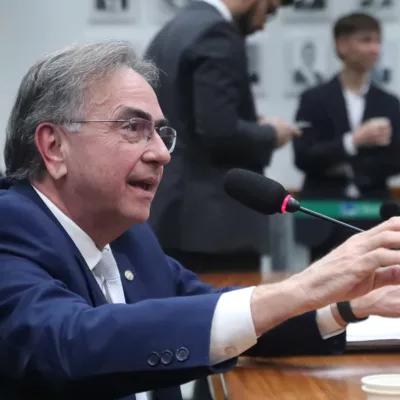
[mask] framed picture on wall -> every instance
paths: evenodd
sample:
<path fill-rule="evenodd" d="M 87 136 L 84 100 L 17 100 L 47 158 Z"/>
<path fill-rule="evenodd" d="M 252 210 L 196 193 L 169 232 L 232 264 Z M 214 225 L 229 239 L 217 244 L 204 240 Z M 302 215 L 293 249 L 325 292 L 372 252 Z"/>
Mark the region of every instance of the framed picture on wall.
<path fill-rule="evenodd" d="M 377 84 L 390 91 L 394 91 L 394 87 L 396 82 L 396 76 L 398 61 L 398 46 L 396 41 L 392 40 L 388 40 L 383 42 L 382 47 L 382 51 L 381 56 L 378 62 L 371 75 L 371 79 Z"/>
<path fill-rule="evenodd" d="M 314 22 L 325 21 L 329 20 L 332 16 L 332 1 L 326 0 L 295 0 L 292 6 L 282 8 L 281 12 L 284 20 L 291 22 Z"/>
<path fill-rule="evenodd" d="M 358 0 L 358 7 L 359 11 L 365 12 L 375 16 L 380 19 L 394 19 L 398 18 L 400 11 L 400 2 L 397 0 Z"/>
<path fill-rule="evenodd" d="M 324 82 L 328 77 L 326 73 L 327 69 L 327 61 L 326 45 L 321 41 L 316 40 L 314 37 L 308 36 L 286 41 L 284 50 L 285 62 L 285 91 L 288 96 L 296 96 L 307 89 L 315 86 Z"/>
<path fill-rule="evenodd" d="M 136 0 L 92 0 L 90 15 L 90 22 L 101 24 L 125 24 L 137 22 L 139 18 L 139 2 Z"/>
<path fill-rule="evenodd" d="M 174 16 L 179 9 L 185 6 L 190 2 L 196 0 L 145 0 L 152 4 L 151 11 L 152 18 L 155 23 L 160 26 L 164 24 Z"/>
<path fill-rule="evenodd" d="M 254 41 L 250 41 L 246 43 L 247 49 L 248 69 L 251 86 L 254 96 L 260 98 L 265 97 L 265 68 L 263 64 L 263 56 L 262 47 L 261 43 Z"/>

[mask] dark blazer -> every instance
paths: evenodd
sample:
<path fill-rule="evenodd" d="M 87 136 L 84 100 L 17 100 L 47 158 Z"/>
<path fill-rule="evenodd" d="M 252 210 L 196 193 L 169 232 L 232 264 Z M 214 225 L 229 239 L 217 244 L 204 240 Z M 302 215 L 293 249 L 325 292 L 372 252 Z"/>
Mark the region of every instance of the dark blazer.
<path fill-rule="evenodd" d="M 131 281 L 122 279 L 127 304 L 108 304 L 93 275 L 73 242 L 30 185 L 20 184 L 9 187 L 3 178 L 0 183 L 0 257 L 0 399 L 81 399 L 89 397 L 95 399 L 134 399 L 133 393 L 154 389 L 158 400 L 181 400 L 179 384 L 211 374 L 223 372 L 235 365 L 235 359 L 213 367 L 209 367 L 209 344 L 211 324 L 216 304 L 222 292 L 233 289 L 216 290 L 200 282 L 196 276 L 163 253 L 147 224 L 135 226 L 110 244 L 122 276 L 126 270 L 132 271 L 135 278 Z M 320 339 L 314 312 L 290 320 L 263 336 L 250 352 L 254 354 L 326 353 L 343 351 L 345 339 L 343 335 L 324 341 Z"/>
<path fill-rule="evenodd" d="M 305 178 L 302 190 L 302 196 L 308 198 L 344 198 L 344 192 L 348 182 L 345 174 L 334 173 L 333 169 L 344 163 L 351 163 L 355 176 L 354 181 L 360 190 L 362 198 L 375 198 L 382 199 L 388 197 L 387 178 L 400 173 L 400 107 L 399 100 L 393 95 L 372 84 L 366 96 L 366 106 L 362 121 L 377 117 L 386 117 L 390 119 L 393 131 L 391 144 L 386 147 L 378 147 L 360 148 L 355 156 L 350 156 L 345 150 L 343 144 L 343 135 L 351 130 L 344 97 L 339 79 L 336 76 L 333 80 L 306 91 L 302 94 L 295 120 L 309 122 L 311 127 L 304 129 L 302 135 L 294 139 L 295 162 L 297 167 L 305 173 Z"/>
<path fill-rule="evenodd" d="M 233 167 L 240 167 L 261 173 L 269 162 L 276 143 L 275 133 L 272 127 L 261 127 L 256 122 L 257 118 L 250 86 L 244 38 L 234 24 L 226 21 L 216 9 L 207 3 L 199 1 L 188 5 L 155 36 L 146 53 L 162 70 L 158 96 L 163 111 L 178 132 L 178 142 L 170 163 L 165 169 L 164 176 L 154 202 L 150 221 L 163 247 L 185 251 L 211 253 L 228 253 L 240 251 L 251 251 L 264 254 L 267 240 L 266 218 L 228 198 L 223 189 L 224 174 Z"/>
<path fill-rule="evenodd" d="M 357 155 L 351 156 L 345 151 L 343 144 L 343 135 L 351 130 L 345 102 L 339 78 L 336 76 L 330 81 L 306 91 L 302 94 L 296 116 L 296 121 L 305 121 L 311 123 L 311 127 L 304 129 L 302 135 L 294 139 L 295 165 L 305 173 L 301 197 L 308 199 L 346 199 L 345 190 L 349 181 L 344 172 L 339 172 L 337 166 L 346 163 L 351 165 L 355 175 L 354 180 L 361 193 L 361 199 L 376 199 L 383 200 L 389 197 L 389 190 L 386 182 L 389 177 L 400 173 L 400 114 L 399 99 L 372 83 L 366 95 L 366 106 L 362 121 L 375 117 L 386 117 L 390 119 L 393 131 L 391 145 L 386 147 L 374 147 L 358 149 Z M 335 247 L 352 234 L 351 232 L 326 222 L 313 219 L 309 220 L 300 220 L 296 223 L 297 239 L 310 247 L 318 246 L 325 242 L 324 251 L 328 251 L 330 247 Z M 368 229 L 380 221 L 358 220 L 353 223 L 363 229 Z"/>

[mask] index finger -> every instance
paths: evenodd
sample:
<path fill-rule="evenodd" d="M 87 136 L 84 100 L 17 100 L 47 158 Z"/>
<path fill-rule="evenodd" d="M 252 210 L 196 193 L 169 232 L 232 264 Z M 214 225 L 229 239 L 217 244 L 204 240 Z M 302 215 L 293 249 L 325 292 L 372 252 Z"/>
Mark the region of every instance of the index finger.
<path fill-rule="evenodd" d="M 375 235 L 382 232 L 388 231 L 392 231 L 399 232 L 400 230 L 400 217 L 393 217 L 388 220 L 368 230 L 358 234 L 358 235 L 362 236 L 366 239 L 370 238 Z"/>

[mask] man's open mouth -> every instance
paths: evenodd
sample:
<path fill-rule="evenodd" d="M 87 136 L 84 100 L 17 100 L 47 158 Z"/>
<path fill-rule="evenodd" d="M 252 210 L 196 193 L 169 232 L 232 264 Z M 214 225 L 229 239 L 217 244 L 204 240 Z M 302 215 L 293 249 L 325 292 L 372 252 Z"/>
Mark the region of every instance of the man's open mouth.
<path fill-rule="evenodd" d="M 128 184 L 133 187 L 143 189 L 141 190 L 148 191 L 152 191 L 155 185 L 154 183 L 146 181 L 129 181 Z"/>

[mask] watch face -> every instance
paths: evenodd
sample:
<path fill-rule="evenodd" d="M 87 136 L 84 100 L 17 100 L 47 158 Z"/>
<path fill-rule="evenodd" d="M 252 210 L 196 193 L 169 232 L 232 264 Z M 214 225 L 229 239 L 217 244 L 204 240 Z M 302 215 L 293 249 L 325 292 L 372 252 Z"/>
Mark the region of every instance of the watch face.
<path fill-rule="evenodd" d="M 184 6 L 190 2 L 192 0 L 164 0 L 165 4 L 166 2 L 170 7 L 175 9 L 180 8 Z"/>

